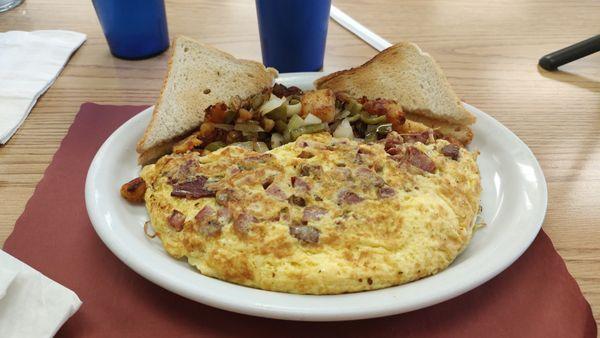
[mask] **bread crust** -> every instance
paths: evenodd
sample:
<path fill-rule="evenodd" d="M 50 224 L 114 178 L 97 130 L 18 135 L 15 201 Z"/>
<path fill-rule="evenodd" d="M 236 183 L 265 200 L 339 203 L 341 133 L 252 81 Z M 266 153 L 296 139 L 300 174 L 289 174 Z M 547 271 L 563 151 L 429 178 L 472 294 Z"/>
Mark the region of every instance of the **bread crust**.
<path fill-rule="evenodd" d="M 176 133 L 168 130 L 172 135 L 160 136 L 160 129 L 165 127 L 161 124 L 159 115 L 165 114 L 164 105 L 173 103 L 166 102 L 168 94 L 167 90 L 176 76 L 175 60 L 179 58 L 184 46 L 198 47 L 203 52 L 207 51 L 213 60 L 212 61 L 226 68 L 232 65 L 238 67 L 239 72 L 249 76 L 245 84 L 252 83 L 251 87 L 242 87 L 247 91 L 259 92 L 272 85 L 273 80 L 278 74 L 274 68 L 265 68 L 260 62 L 238 59 L 227 53 L 184 36 L 178 36 L 173 41 L 167 66 L 167 72 L 162 84 L 160 93 L 152 113 L 152 117 L 142 137 L 136 145 L 136 151 L 140 154 L 137 161 L 141 164 L 149 163 L 158 157 L 168 152 L 175 141 L 184 137 L 199 126 L 204 118 L 204 107 L 198 107 L 198 123 L 189 123 L 181 123 L 175 126 L 179 129 Z M 211 98 L 200 99 L 204 103 L 209 102 L 206 106 L 223 100 L 214 98 L 214 102 L 210 102 Z M 221 84 L 222 86 L 229 87 L 229 92 L 233 86 L 239 86 L 243 84 Z M 172 89 L 171 96 L 182 94 Z M 194 104 L 198 99 L 188 96 Z M 202 54 L 195 57 L 202 57 Z"/>
<path fill-rule="evenodd" d="M 380 97 L 397 100 L 406 112 L 438 120 L 443 120 L 453 124 L 462 125 L 468 125 L 475 122 L 475 117 L 463 107 L 461 102 L 452 89 L 443 72 L 439 66 L 429 54 L 422 52 L 418 46 L 409 42 L 400 42 L 379 53 L 359 67 L 354 67 L 347 70 L 338 71 L 318 79 L 313 83 L 317 89 L 330 88 L 335 91 L 349 91 L 351 95 L 365 95 L 351 90 L 354 85 L 364 87 L 365 83 L 373 84 L 368 86 L 372 92 L 377 91 L 382 93 Z M 389 75 L 389 71 L 382 75 L 383 71 L 392 70 L 401 72 L 407 69 L 410 65 L 401 64 L 406 56 L 410 56 L 416 52 L 420 58 L 427 58 L 423 61 L 428 64 L 429 74 L 444 92 L 440 94 L 443 100 L 453 102 L 446 105 L 444 112 L 426 105 L 415 108 L 413 102 L 402 102 L 401 98 L 396 89 L 385 85 L 383 81 L 379 81 L 383 75 L 393 83 L 394 75 Z M 412 83 L 406 85 L 412 91 L 417 91 L 418 96 L 424 97 L 432 94 L 427 92 L 428 88 L 420 88 Z"/>

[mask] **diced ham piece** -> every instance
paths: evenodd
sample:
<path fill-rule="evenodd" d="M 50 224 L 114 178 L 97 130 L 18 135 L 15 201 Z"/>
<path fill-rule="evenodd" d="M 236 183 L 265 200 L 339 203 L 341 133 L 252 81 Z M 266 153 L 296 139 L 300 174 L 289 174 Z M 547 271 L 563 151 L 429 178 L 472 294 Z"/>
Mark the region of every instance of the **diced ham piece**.
<path fill-rule="evenodd" d="M 299 177 L 292 177 L 291 179 L 292 187 L 293 187 L 299 191 L 303 192 L 307 192 L 310 190 L 310 186 L 308 182 L 307 182 L 303 179 Z"/>
<path fill-rule="evenodd" d="M 408 147 L 405 155 L 408 162 L 412 165 L 419 168 L 424 171 L 431 173 L 434 173 L 436 169 L 435 163 L 424 153 L 418 149 L 414 147 Z"/>
<path fill-rule="evenodd" d="M 203 234 L 210 237 L 215 237 L 221 234 L 221 230 L 226 223 L 229 222 L 230 216 L 229 212 L 227 208 L 223 208 L 219 209 L 216 213 L 210 206 L 206 206 L 194 217 L 199 224 L 198 231 Z"/>
<path fill-rule="evenodd" d="M 315 155 L 310 152 L 306 151 L 302 151 L 298 156 L 300 158 L 306 159 L 314 157 L 314 156 Z"/>
<path fill-rule="evenodd" d="M 430 143 L 430 140 L 434 139 L 434 135 L 432 130 L 427 130 L 420 133 L 416 133 L 412 134 L 404 135 L 403 138 L 406 143 L 413 143 L 420 142 L 424 144 L 426 144 Z"/>
<path fill-rule="evenodd" d="M 171 192 L 171 196 L 178 197 L 184 197 L 188 199 L 196 199 L 204 197 L 210 197 L 215 196 L 215 192 L 206 188 L 205 185 L 208 179 L 204 176 L 198 176 L 193 180 L 180 183 L 176 183 L 172 184 L 174 190 Z"/>
<path fill-rule="evenodd" d="M 379 198 L 388 198 L 393 197 L 396 193 L 396 191 L 392 188 L 388 186 L 382 186 L 384 187 L 380 187 L 377 192 Z"/>
<path fill-rule="evenodd" d="M 338 195 L 338 203 L 341 204 L 355 204 L 360 202 L 363 201 L 363 198 L 359 196 L 355 193 L 347 190 L 342 190 Z"/>
<path fill-rule="evenodd" d="M 319 220 L 322 216 L 326 215 L 328 211 L 325 209 L 319 207 L 313 206 L 309 206 L 303 209 L 303 211 L 302 222 L 306 222 Z"/>
<path fill-rule="evenodd" d="M 317 228 L 310 226 L 305 225 L 303 226 L 290 226 L 289 229 L 290 235 L 299 240 L 306 243 L 318 243 L 319 239 L 320 232 Z"/>
<path fill-rule="evenodd" d="M 235 192 L 234 190 L 230 188 L 226 188 L 226 189 L 218 191 L 215 196 L 216 196 L 216 203 L 222 206 L 226 206 L 230 200 L 232 200 L 234 196 Z"/>
<path fill-rule="evenodd" d="M 314 165 L 304 164 L 300 166 L 300 172 L 301 176 L 308 176 L 312 175 L 317 176 L 323 173 L 323 168 L 319 165 Z"/>
<path fill-rule="evenodd" d="M 221 230 L 223 226 L 224 225 L 214 220 L 210 220 L 212 221 L 209 221 L 205 224 L 201 225 L 199 229 L 200 233 L 210 237 L 215 237 L 221 234 Z"/>
<path fill-rule="evenodd" d="M 207 220 L 213 216 L 215 215 L 214 209 L 207 205 L 198 212 L 195 217 L 195 220 L 202 223 L 203 222 L 207 222 Z"/>
<path fill-rule="evenodd" d="M 231 215 L 228 209 L 226 208 L 220 208 L 217 212 L 217 218 L 219 222 L 220 223 L 224 225 L 225 224 L 229 222 L 231 218 Z"/>
<path fill-rule="evenodd" d="M 185 215 L 177 210 L 173 210 L 172 214 L 168 217 L 168 222 L 170 226 L 178 232 L 182 230 L 186 217 Z"/>
<path fill-rule="evenodd" d="M 241 235 L 244 235 L 248 233 L 250 229 L 252 223 L 258 222 L 257 221 L 257 220 L 254 216 L 244 213 L 242 213 L 234 220 L 233 227 L 236 232 Z"/>
<path fill-rule="evenodd" d="M 288 198 L 286 194 L 278 185 L 274 184 L 270 184 L 266 190 L 264 191 L 268 194 L 280 200 L 285 200 Z"/>
<path fill-rule="evenodd" d="M 289 201 L 289 203 L 302 207 L 306 206 L 306 202 L 304 198 L 303 198 L 299 196 L 293 195 L 288 199 Z"/>
<path fill-rule="evenodd" d="M 460 148 L 457 145 L 453 144 L 449 144 L 445 146 L 444 146 L 441 151 L 443 155 L 451 158 L 454 160 L 458 160 L 460 152 Z"/>
<path fill-rule="evenodd" d="M 385 184 L 385 181 L 379 175 L 369 168 L 367 167 L 360 167 L 355 171 L 356 175 L 359 179 L 361 181 L 373 186 L 378 187 L 379 187 Z"/>

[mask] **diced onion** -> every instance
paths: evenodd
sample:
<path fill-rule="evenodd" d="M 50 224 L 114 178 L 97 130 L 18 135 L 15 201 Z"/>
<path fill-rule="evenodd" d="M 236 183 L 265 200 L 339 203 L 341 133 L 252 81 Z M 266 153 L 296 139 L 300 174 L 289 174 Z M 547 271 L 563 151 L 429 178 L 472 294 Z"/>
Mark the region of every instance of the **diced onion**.
<path fill-rule="evenodd" d="M 336 120 L 340 120 L 345 118 L 351 115 L 351 112 L 347 110 L 343 110 L 345 111 L 341 111 L 337 117 L 336 115 Z"/>
<path fill-rule="evenodd" d="M 333 134 L 334 137 L 339 138 L 347 138 L 351 139 L 354 138 L 352 127 L 349 122 L 348 119 L 344 119 L 339 125 L 336 129 Z"/>
<path fill-rule="evenodd" d="M 304 121 L 306 125 L 313 124 L 317 124 L 322 123 L 322 120 L 316 116 L 310 113 L 304 118 Z"/>
<path fill-rule="evenodd" d="M 298 103 L 290 105 L 288 102 L 287 107 L 287 114 L 288 118 L 295 114 L 299 114 L 301 110 L 302 105 L 299 101 Z"/>
<path fill-rule="evenodd" d="M 298 115 L 293 115 L 288 122 L 287 130 L 288 132 L 292 130 L 303 126 L 306 124 L 304 120 Z"/>
<path fill-rule="evenodd" d="M 249 133 L 253 133 L 264 132 L 263 128 L 256 124 L 246 123 L 236 123 L 233 128 L 238 131 Z"/>
<path fill-rule="evenodd" d="M 276 96 L 272 94 L 271 95 L 268 101 L 263 104 L 259 109 L 262 115 L 266 114 L 279 107 L 285 102 L 285 99 L 281 98 L 281 99 Z"/>
<path fill-rule="evenodd" d="M 244 148 L 251 150 L 253 150 L 253 143 L 255 143 L 251 141 L 247 141 L 245 142 L 240 142 L 232 143 L 231 146 L 236 146 Z"/>
<path fill-rule="evenodd" d="M 267 145 L 263 142 L 255 142 L 254 145 L 254 151 L 260 152 L 262 152 L 260 153 L 269 151 L 269 149 Z"/>
<path fill-rule="evenodd" d="M 284 141 L 284 139 L 282 135 L 278 133 L 273 133 L 271 136 L 271 147 L 274 148 L 278 147 L 282 145 Z"/>
<path fill-rule="evenodd" d="M 215 128 L 222 129 L 228 131 L 234 130 L 233 129 L 233 125 L 229 124 L 214 124 Z"/>

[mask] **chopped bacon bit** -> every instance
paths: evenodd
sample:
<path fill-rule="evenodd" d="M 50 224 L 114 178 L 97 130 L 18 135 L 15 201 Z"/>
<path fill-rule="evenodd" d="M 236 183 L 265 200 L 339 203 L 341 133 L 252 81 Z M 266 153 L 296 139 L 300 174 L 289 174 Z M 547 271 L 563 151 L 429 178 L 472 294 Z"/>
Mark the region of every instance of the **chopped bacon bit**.
<path fill-rule="evenodd" d="M 188 199 L 195 199 L 205 197 L 210 197 L 215 196 L 215 192 L 204 187 L 208 179 L 204 176 L 197 176 L 194 180 L 185 182 L 172 184 L 174 190 L 171 192 L 171 196 L 178 197 L 184 197 Z"/>
<path fill-rule="evenodd" d="M 304 225 L 302 226 L 290 226 L 289 231 L 290 235 L 299 240 L 306 243 L 311 243 L 313 244 L 318 243 L 319 239 L 320 232 L 317 228 L 310 226 Z"/>
<path fill-rule="evenodd" d="M 179 232 L 179 231 L 183 230 L 183 226 L 185 221 L 186 216 L 182 213 L 177 210 L 173 210 L 172 214 L 168 217 L 168 224 L 174 229 Z"/>
<path fill-rule="evenodd" d="M 303 151 L 297 156 L 300 158 L 306 159 L 314 157 L 314 154 L 311 153 L 307 151 Z"/>
<path fill-rule="evenodd" d="M 309 206 L 303 209 L 302 222 L 305 223 L 310 221 L 314 221 L 318 220 L 323 216 L 327 214 L 328 212 L 327 210 L 319 207 L 313 206 Z"/>
<path fill-rule="evenodd" d="M 144 201 L 144 196 L 147 188 L 146 184 L 142 178 L 138 177 L 123 185 L 120 190 L 121 196 L 131 203 L 140 203 Z"/>
<path fill-rule="evenodd" d="M 414 166 L 419 168 L 424 171 L 431 173 L 435 172 L 436 167 L 434 162 L 424 153 L 418 149 L 414 147 L 408 147 L 405 155 L 408 162 Z"/>
<path fill-rule="evenodd" d="M 205 114 L 204 121 L 215 123 L 224 123 L 228 108 L 224 102 L 220 102 L 213 105 L 208 106 L 205 110 Z"/>
<path fill-rule="evenodd" d="M 355 193 L 347 190 L 342 190 L 338 195 L 338 203 L 341 204 L 355 204 L 360 202 L 363 201 L 363 198 L 359 196 Z"/>
<path fill-rule="evenodd" d="M 460 149 L 457 145 L 453 144 L 449 144 L 445 146 L 444 146 L 441 151 L 443 155 L 451 158 L 454 160 L 458 160 L 460 152 L 459 153 Z"/>
<path fill-rule="evenodd" d="M 382 186 L 384 187 L 380 187 L 377 192 L 379 198 L 386 198 L 393 197 L 396 193 L 396 191 L 392 188 L 388 186 Z"/>
<path fill-rule="evenodd" d="M 244 213 L 242 213 L 235 219 L 233 224 L 233 228 L 235 232 L 241 235 L 244 235 L 248 233 L 250 229 L 251 223 L 254 223 L 258 221 L 254 216 Z"/>
<path fill-rule="evenodd" d="M 285 200 L 287 199 L 287 195 L 286 194 L 280 187 L 275 184 L 272 184 L 264 191 L 268 194 L 276 198 L 281 200 Z"/>

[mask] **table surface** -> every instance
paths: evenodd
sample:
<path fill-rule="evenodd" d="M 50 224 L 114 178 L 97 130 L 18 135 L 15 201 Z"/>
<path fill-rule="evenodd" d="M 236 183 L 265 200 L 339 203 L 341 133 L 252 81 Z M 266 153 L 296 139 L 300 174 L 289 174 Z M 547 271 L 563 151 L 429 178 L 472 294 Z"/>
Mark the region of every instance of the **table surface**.
<path fill-rule="evenodd" d="M 546 175 L 549 193 L 548 212 L 543 226 L 592 305 L 596 321 L 600 320 L 600 116 L 600 53 L 562 67 L 560 72 L 551 73 L 537 68 L 537 61 L 542 55 L 600 33 L 600 3 L 596 0 L 510 0 L 488 1 L 468 0 L 450 1 L 336 0 L 334 4 L 389 41 L 411 40 L 433 55 L 444 70 L 455 90 L 462 99 L 490 114 L 517 134 L 535 153 Z M 26 0 L 20 7 L 0 15 L 0 31 L 15 30 L 69 29 L 87 34 L 88 40 L 72 58 L 55 83 L 39 100 L 27 120 L 15 135 L 0 151 L 0 245 L 6 239 L 83 102 L 89 101 L 104 104 L 153 104 L 159 92 L 169 53 L 144 61 L 127 61 L 114 58 L 110 54 L 90 1 L 72 0 Z M 184 34 L 213 45 L 239 57 L 261 60 L 254 2 L 250 0 L 166 0 L 170 36 Z M 361 64 L 377 52 L 337 24 L 330 22 L 324 70 L 340 69 Z"/>

